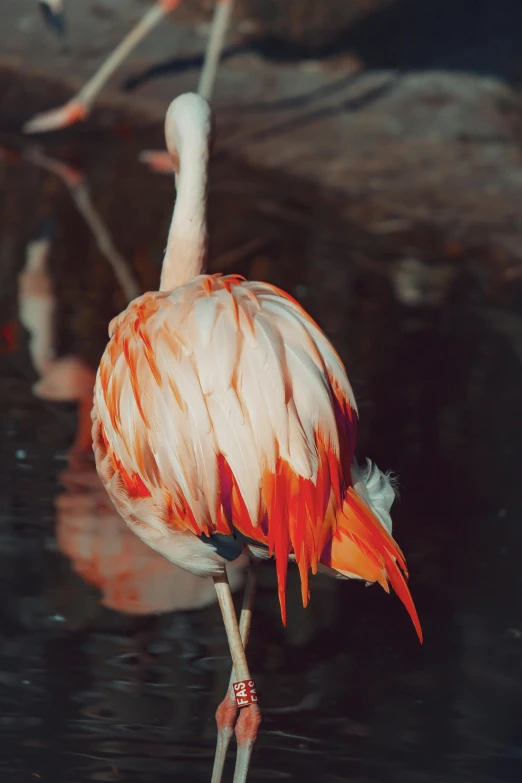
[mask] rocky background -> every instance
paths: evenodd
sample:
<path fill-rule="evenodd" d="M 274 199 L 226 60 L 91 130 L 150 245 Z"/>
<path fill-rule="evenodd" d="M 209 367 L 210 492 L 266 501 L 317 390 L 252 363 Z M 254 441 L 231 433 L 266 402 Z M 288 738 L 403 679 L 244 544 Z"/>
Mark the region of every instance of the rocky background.
<path fill-rule="evenodd" d="M 444 232 L 446 240 L 490 246 L 502 263 L 519 263 L 522 172 L 520 153 L 521 106 L 517 87 L 522 71 L 519 43 L 522 32 L 522 10 L 515 0 L 451 2 L 447 0 L 345 0 L 286 0 L 249 0 L 238 2 L 215 92 L 219 134 L 218 151 L 256 167 L 295 177 L 312 190 L 323 189 L 336 196 L 345 216 L 377 231 L 393 220 L 403 225 L 420 224 Z M 22 78 L 27 102 L 1 89 L 2 126 L 14 130 L 32 111 L 53 106 L 50 97 L 65 98 L 84 81 L 148 6 L 144 0 L 66 0 L 67 44 L 62 46 L 43 25 L 33 0 L 4 0 L 0 33 L 0 66 L 14 70 Z M 166 107 L 175 94 L 195 87 L 212 9 L 211 2 L 187 0 L 150 34 L 110 82 L 88 124 L 91 129 L 108 127 L 118 106 L 133 112 L 141 125 L 160 124 Z"/>

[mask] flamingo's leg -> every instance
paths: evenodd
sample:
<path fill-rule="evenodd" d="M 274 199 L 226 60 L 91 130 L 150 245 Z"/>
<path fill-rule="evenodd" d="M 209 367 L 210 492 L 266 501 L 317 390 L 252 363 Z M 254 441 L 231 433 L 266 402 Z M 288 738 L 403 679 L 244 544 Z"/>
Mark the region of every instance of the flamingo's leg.
<path fill-rule="evenodd" d="M 79 92 L 66 105 L 36 115 L 23 125 L 23 133 L 35 133 L 48 131 L 67 126 L 85 119 L 88 115 L 97 95 L 112 75 L 135 47 L 165 16 L 179 4 L 180 0 L 160 0 L 148 9 L 140 20 L 123 39 Z"/>
<path fill-rule="evenodd" d="M 208 44 L 206 49 L 204 62 L 198 87 L 198 94 L 208 100 L 210 100 L 212 94 L 218 66 L 221 55 L 226 34 L 228 29 L 233 6 L 234 0 L 217 0 L 215 7 Z"/>
<path fill-rule="evenodd" d="M 234 730 L 238 709 L 232 685 L 235 681 L 235 672 L 233 667 L 231 674 L 229 688 L 225 697 L 219 706 L 216 713 L 216 720 L 218 733 L 216 751 L 211 783 L 221 783 L 222 775 L 228 746 Z M 241 639 L 244 649 L 247 647 L 257 583 L 259 564 L 257 560 L 252 560 L 248 571 L 239 624 L 239 628 Z"/>
<path fill-rule="evenodd" d="M 231 686 L 216 714 L 218 726 L 218 738 L 215 761 L 211 783 L 220 783 L 227 749 L 232 733 L 238 709 L 235 692 L 233 685 L 240 682 L 245 684 L 248 693 L 236 724 L 235 730 L 238 747 L 234 783 L 245 783 L 252 750 L 261 720 L 261 713 L 255 695 L 253 700 L 251 694 L 252 681 L 246 660 L 245 651 L 250 625 L 257 578 L 257 564 L 254 564 L 248 578 L 241 616 L 241 628 L 239 627 L 235 613 L 230 588 L 226 574 L 214 578 L 216 590 L 223 617 L 233 663 Z"/>
<path fill-rule="evenodd" d="M 219 63 L 227 30 L 229 26 L 234 0 L 217 0 L 206 50 L 198 87 L 198 94 L 210 101 L 212 95 Z M 140 153 L 139 160 L 146 164 L 153 172 L 172 174 L 173 168 L 169 154 L 163 151 L 151 150 L 145 150 Z"/>

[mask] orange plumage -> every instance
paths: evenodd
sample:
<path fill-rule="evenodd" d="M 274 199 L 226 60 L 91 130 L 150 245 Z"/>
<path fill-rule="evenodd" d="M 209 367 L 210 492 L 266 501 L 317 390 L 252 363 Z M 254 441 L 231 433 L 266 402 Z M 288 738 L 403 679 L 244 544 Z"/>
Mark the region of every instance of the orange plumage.
<path fill-rule="evenodd" d="M 171 293 L 146 294 L 133 302 L 111 325 L 112 336 L 100 366 L 96 396 L 94 438 L 97 455 L 108 490 L 124 518 L 131 515 L 146 522 L 150 509 L 165 531 L 174 530 L 191 536 L 242 535 L 248 544 L 259 544 L 275 556 L 282 616 L 286 621 L 285 588 L 288 558 L 295 559 L 300 571 L 304 605 L 309 600 L 308 575 L 323 565 L 342 574 L 380 583 L 387 591 L 389 581 L 405 605 L 420 636 L 420 625 L 401 570 L 406 573 L 404 556 L 376 514 L 354 491 L 351 473 L 356 427 L 355 401 L 339 358 L 313 320 L 293 299 L 272 286 L 216 275 L 200 277 Z M 159 408 L 177 424 L 176 443 L 164 444 L 166 430 Z M 259 389 L 259 382 L 275 383 L 271 400 Z M 250 398 L 246 397 L 247 380 L 259 379 Z M 269 334 L 274 343 L 260 350 L 257 342 Z M 252 480 L 242 475 L 244 459 Z M 282 420 L 287 431 L 275 431 Z"/>
<path fill-rule="evenodd" d="M 112 609 L 129 614 L 147 614 L 196 609 L 212 604 L 216 599 L 212 581 L 200 579 L 183 569 L 177 568 L 141 542 L 130 530 L 113 507 L 96 473 L 91 450 L 89 454 L 76 452 L 69 460 L 67 468 L 59 477 L 66 491 L 56 497 L 56 537 L 59 550 L 71 560 L 73 569 L 88 583 L 99 589 L 101 593 L 100 603 Z M 239 558 L 230 570 L 231 583 L 234 590 L 242 586 L 246 558 Z"/>

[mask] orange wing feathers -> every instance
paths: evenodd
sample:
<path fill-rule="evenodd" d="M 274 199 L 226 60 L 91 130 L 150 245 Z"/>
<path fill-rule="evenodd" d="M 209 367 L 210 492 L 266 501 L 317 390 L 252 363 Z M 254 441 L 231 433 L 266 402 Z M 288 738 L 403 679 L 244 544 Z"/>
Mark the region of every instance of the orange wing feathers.
<path fill-rule="evenodd" d="M 353 487 L 349 487 L 341 510 L 338 516 L 338 528 L 321 555 L 322 563 L 347 576 L 355 576 L 371 582 L 378 582 L 388 593 L 390 583 L 407 609 L 415 628 L 422 643 L 422 631 L 417 613 L 405 579 L 408 575 L 404 556 L 395 541 L 365 502 L 358 496 Z"/>
<path fill-rule="evenodd" d="M 341 360 L 311 317 L 291 298 L 268 284 L 248 282 L 236 276 L 201 275 L 170 293 L 149 293 L 135 300 L 110 326 L 111 339 L 101 363 L 95 395 L 94 438 L 106 466 L 105 485 L 119 509 L 146 524 L 203 535 L 240 533 L 252 541 L 266 546 L 275 555 L 282 616 L 285 621 L 285 584 L 289 556 L 294 557 L 300 570 L 304 605 L 308 599 L 308 572 L 316 572 L 320 561 L 343 573 L 381 583 L 387 589 L 388 578 L 417 624 L 410 596 L 396 563 L 405 566 L 400 551 L 379 520 L 353 491 L 350 469 L 355 445 L 356 403 Z"/>

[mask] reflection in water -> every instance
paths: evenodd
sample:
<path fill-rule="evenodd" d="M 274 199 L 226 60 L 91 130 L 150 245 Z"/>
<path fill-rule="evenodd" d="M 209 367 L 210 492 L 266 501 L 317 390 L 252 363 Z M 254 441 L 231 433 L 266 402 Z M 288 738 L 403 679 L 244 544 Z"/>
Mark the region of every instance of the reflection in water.
<path fill-rule="evenodd" d="M 92 452 L 83 454 L 73 453 L 69 459 L 69 467 L 58 477 L 66 490 L 56 498 L 56 536 L 59 548 L 72 562 L 73 568 L 85 581 L 99 589 L 102 594 L 101 603 L 110 608 L 132 614 L 145 614 L 198 609 L 216 602 L 215 591 L 212 580 L 194 576 L 170 563 L 138 539 L 114 509 L 97 475 Z M 231 564 L 229 573 L 232 589 L 237 591 L 242 585 L 245 560 Z"/>
<path fill-rule="evenodd" d="M 18 279 L 18 290 L 19 317 L 21 323 L 29 333 L 29 349 L 34 367 L 39 376 L 44 376 L 55 358 L 54 329 L 56 302 L 48 267 L 48 259 L 50 247 L 50 239 L 45 236 L 28 244 L 26 255 L 26 264 Z"/>
<path fill-rule="evenodd" d="M 81 172 L 70 166 L 48 156 L 35 147 L 27 147 L 22 154 L 22 159 L 54 174 L 65 184 L 79 212 L 82 216 L 90 229 L 100 251 L 104 256 L 112 269 L 117 280 L 128 302 L 140 294 L 139 286 L 128 264 L 115 245 L 109 231 L 95 208 L 91 198 L 87 182 Z"/>

